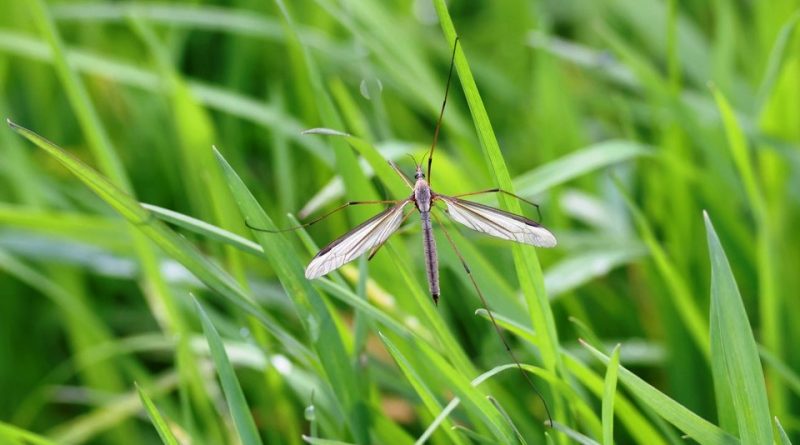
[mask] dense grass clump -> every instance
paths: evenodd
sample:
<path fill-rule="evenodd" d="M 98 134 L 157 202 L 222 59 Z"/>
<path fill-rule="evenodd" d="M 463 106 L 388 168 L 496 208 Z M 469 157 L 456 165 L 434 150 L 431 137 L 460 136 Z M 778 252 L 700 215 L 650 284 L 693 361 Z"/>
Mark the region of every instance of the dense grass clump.
<path fill-rule="evenodd" d="M 4 1 L 0 5 L 0 115 L 11 119 L 0 133 L 0 443 L 331 444 L 491 443 L 786 444 L 800 436 L 800 352 L 800 233 L 800 0 L 683 2 L 672 0 L 537 1 L 352 0 L 128 2 Z M 550 251 L 499 241 L 448 225 L 516 356 L 541 391 L 553 419 L 510 360 L 459 260 L 443 237 L 438 239 L 443 291 L 438 308 L 427 295 L 418 222 L 413 218 L 369 263 L 365 257 L 319 280 L 306 280 L 302 269 L 319 247 L 382 209 L 354 206 L 304 230 L 275 234 L 247 229 L 290 227 L 350 200 L 404 198 L 409 190 L 385 162 L 392 158 L 409 172 L 430 146 L 456 35 L 460 38 L 451 93 L 433 166 L 433 188 L 448 195 L 499 186 L 538 203 L 560 246 Z M 535 210 L 503 196 L 476 200 L 536 218 Z"/>

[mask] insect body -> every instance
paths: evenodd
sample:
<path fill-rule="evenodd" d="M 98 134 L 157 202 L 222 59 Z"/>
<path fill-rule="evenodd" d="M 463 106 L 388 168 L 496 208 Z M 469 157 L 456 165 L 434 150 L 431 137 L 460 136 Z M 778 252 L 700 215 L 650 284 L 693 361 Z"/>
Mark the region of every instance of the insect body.
<path fill-rule="evenodd" d="M 377 201 L 378 203 L 387 202 L 395 205 L 363 223 L 322 249 L 312 260 L 306 270 L 306 277 L 310 279 L 317 278 L 328 273 L 357 258 L 368 251 L 375 252 L 414 210 L 404 216 L 404 211 L 409 203 L 413 203 L 421 218 L 425 264 L 430 293 L 435 303 L 439 300 L 440 292 L 436 246 L 432 228 L 432 219 L 435 202 L 443 202 L 447 208 L 446 212 L 451 219 L 472 229 L 496 237 L 541 247 L 555 247 L 556 240 L 552 233 L 533 220 L 478 203 L 464 200 L 458 197 L 486 193 L 504 193 L 516 197 L 516 195 L 497 189 L 488 190 L 456 196 L 448 196 L 435 193 L 427 182 L 421 166 L 417 165 L 415 175 L 416 181 L 413 185 L 392 162 L 394 169 L 413 190 L 412 194 L 406 199 L 397 201 Z"/>

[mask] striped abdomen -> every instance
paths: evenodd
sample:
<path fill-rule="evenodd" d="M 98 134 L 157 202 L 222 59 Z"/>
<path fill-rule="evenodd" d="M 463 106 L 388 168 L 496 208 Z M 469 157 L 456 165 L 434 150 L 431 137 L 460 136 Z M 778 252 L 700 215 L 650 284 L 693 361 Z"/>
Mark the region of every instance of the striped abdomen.
<path fill-rule="evenodd" d="M 433 298 L 437 305 L 440 294 L 439 281 L 438 262 L 435 239 L 433 235 L 430 212 L 420 212 L 422 224 L 422 229 L 426 270 L 430 293 Z"/>

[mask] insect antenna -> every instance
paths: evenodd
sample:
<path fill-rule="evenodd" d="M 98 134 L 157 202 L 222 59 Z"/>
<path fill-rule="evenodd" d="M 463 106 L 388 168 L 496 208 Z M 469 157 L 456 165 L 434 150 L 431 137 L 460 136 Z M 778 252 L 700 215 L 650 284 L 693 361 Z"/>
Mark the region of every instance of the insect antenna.
<path fill-rule="evenodd" d="M 447 230 L 444 225 L 435 213 L 431 212 L 431 214 L 441 228 L 446 238 L 456 254 L 465 270 L 473 287 L 480 299 L 483 306 L 486 311 L 497 334 L 515 365 L 534 392 L 542 402 L 548 419 L 547 426 L 551 427 L 553 423 L 552 417 L 546 401 L 526 371 L 522 368 L 521 364 L 512 350 L 489 307 L 488 302 L 479 287 L 466 261 Z"/>
<path fill-rule="evenodd" d="M 427 178 L 429 185 L 431 180 L 431 169 L 433 153 L 438 140 L 440 130 L 449 92 L 454 66 L 454 62 L 459 40 L 459 36 L 456 36 L 454 41 L 447 83 L 446 84 L 444 99 L 441 108 L 437 123 L 434 132 L 432 145 L 429 151 L 427 165 Z"/>

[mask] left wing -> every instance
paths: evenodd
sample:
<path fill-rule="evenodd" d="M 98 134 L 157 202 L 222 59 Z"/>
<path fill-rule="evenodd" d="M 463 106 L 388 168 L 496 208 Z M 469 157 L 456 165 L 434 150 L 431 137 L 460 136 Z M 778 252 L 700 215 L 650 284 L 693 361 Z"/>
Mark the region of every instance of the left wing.
<path fill-rule="evenodd" d="M 305 274 L 306 278 L 311 279 L 317 278 L 326 274 L 357 258 L 363 253 L 380 245 L 400 226 L 403 220 L 403 209 L 411 201 L 406 199 L 378 214 L 364 222 L 319 251 L 306 268 Z"/>
<path fill-rule="evenodd" d="M 532 245 L 539 247 L 555 247 L 557 243 L 555 236 L 549 231 L 536 222 L 522 216 L 477 203 L 443 195 L 435 195 L 440 199 L 444 201 L 447 205 L 446 213 L 455 221 L 469 228 L 495 237 Z"/>

